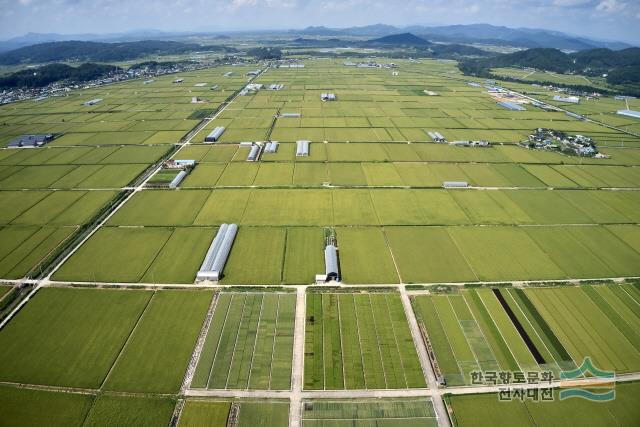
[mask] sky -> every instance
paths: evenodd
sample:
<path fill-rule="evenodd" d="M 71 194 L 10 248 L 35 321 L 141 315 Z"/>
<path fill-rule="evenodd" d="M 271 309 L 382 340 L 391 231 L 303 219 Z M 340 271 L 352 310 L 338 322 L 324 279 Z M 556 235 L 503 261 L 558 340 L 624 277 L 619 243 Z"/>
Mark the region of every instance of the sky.
<path fill-rule="evenodd" d="M 347 27 L 381 23 L 400 26 L 411 25 L 439 25 L 485 23 L 510 27 L 545 28 L 598 39 L 626 41 L 640 46 L 640 0 L 0 0 L 0 39 L 6 39 L 29 32 L 70 34 L 89 33 L 117 33 L 143 29 L 153 29 L 165 31 L 223 31 L 303 28 L 310 25 L 323 25 L 329 27 Z"/>

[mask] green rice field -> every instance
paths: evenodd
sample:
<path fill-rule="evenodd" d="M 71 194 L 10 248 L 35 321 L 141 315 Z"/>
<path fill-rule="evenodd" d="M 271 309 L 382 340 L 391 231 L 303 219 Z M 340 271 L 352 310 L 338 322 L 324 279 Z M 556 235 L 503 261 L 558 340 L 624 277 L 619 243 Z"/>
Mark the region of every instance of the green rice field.
<path fill-rule="evenodd" d="M 295 295 L 272 293 L 222 293 L 217 298 L 214 314 L 193 380 L 191 384 L 191 388 L 231 389 L 286 390 L 290 389 L 293 342 L 293 332 L 295 313 Z"/>
<path fill-rule="evenodd" d="M 588 356 L 598 368 L 619 373 L 636 372 L 640 355 L 636 327 L 639 319 L 637 309 L 638 297 L 636 288 L 629 284 L 619 285 L 593 285 L 522 289 L 514 288 L 465 290 L 457 293 L 428 296 L 414 296 L 412 301 L 419 321 L 424 327 L 436 356 L 440 372 L 447 385 L 468 385 L 472 383 L 472 372 L 503 371 L 552 371 L 557 378 L 560 371 L 575 369 Z M 502 304 L 497 294 L 502 298 L 509 311 Z"/>
<path fill-rule="evenodd" d="M 3 366 L 0 370 L 0 381 L 29 384 L 136 392 L 176 393 L 180 386 L 212 295 L 211 291 L 164 290 L 160 291 L 85 289 L 61 289 L 52 288 L 40 290 L 30 303 L 0 332 Z M 75 331 L 71 336 L 69 330 Z"/>
<path fill-rule="evenodd" d="M 356 427 L 371 426 L 371 425 L 382 426 L 415 427 L 421 426 L 428 427 L 438 425 L 435 413 L 430 400 L 425 398 L 413 399 L 401 399 L 323 400 L 322 399 L 302 401 L 304 409 L 302 425 L 308 427 L 326 426 L 327 427 L 349 425 Z"/>
<path fill-rule="evenodd" d="M 505 426 L 521 425 L 526 426 L 547 426 L 552 425 L 575 426 L 608 426 L 612 425 L 629 426 L 635 425 L 640 417 L 640 412 L 636 403 L 639 385 L 636 381 L 629 383 L 617 383 L 615 389 L 615 399 L 607 402 L 595 402 L 578 398 L 572 398 L 560 401 L 556 394 L 554 401 L 544 402 L 537 402 L 529 400 L 515 400 L 507 402 L 500 402 L 496 394 L 448 396 L 446 400 L 449 407 L 452 411 L 453 424 L 457 427 L 486 426 L 484 425 Z"/>
<path fill-rule="evenodd" d="M 0 426 L 100 426 L 104 425 L 281 427 L 299 416 L 303 427 L 438 426 L 439 394 L 428 390 L 419 355 L 426 349 L 442 387 L 466 387 L 463 393 L 444 397 L 454 426 L 499 425 L 638 425 L 637 382 L 616 382 L 616 400 L 598 405 L 582 400 L 499 403 L 495 394 L 475 394 L 472 373 L 494 371 L 559 373 L 579 367 L 588 357 L 597 368 L 623 375 L 640 372 L 640 137 L 640 124 L 615 114 L 626 104 L 607 95 L 564 108 L 592 119 L 585 121 L 525 103 L 525 111 L 510 111 L 498 105 L 480 80 L 461 75 L 454 61 L 393 58 L 398 69 L 347 67 L 341 58 L 315 59 L 299 56 L 304 67 L 269 67 L 254 80 L 266 88 L 235 97 L 262 63 L 227 65 L 73 91 L 51 98 L 0 105 L 0 283 L 0 315 L 7 314 L 2 300 L 31 296 L 0 330 Z M 519 146 L 538 127 L 593 137 L 605 158 L 582 157 Z M 221 224 L 239 225 L 219 282 L 196 281 L 197 274 Z M 335 240 L 340 284 L 316 285 L 296 293 L 326 271 L 324 247 Z M 195 160 L 195 166 L 176 190 L 153 185 L 167 180 L 164 161 Z M 509 68 L 524 81 L 504 85 L 552 104 L 555 92 L 529 85 L 539 74 Z M 13 138 L 32 133 L 55 133 L 55 139 L 39 149 L 6 148 Z M 256 161 L 247 161 L 247 142 L 261 143 L 278 140 L 277 152 L 261 152 Z M 488 140 L 490 147 L 466 147 L 432 141 L 429 132 L 441 132 L 447 141 Z M 310 140 L 309 156 L 295 156 L 298 140 Z M 204 139 L 218 125 L 226 130 L 216 143 Z M 566 85 L 583 76 L 543 75 Z M 321 93 L 336 93 L 337 101 L 322 102 Z M 464 188 L 447 188 L 450 180 L 469 184 Z M 305 308 L 296 325 L 297 302 Z M 103 99 L 94 106 L 82 105 L 91 98 Z M 266 89 L 276 82 L 283 90 Z"/>
<path fill-rule="evenodd" d="M 178 425 L 182 427 L 210 426 L 215 427 L 222 427 L 226 426 L 231 405 L 238 405 L 237 427 L 271 427 L 287 425 L 289 417 L 289 405 L 288 401 L 272 400 L 253 400 L 247 399 L 234 401 L 222 400 L 188 399 L 186 403 Z"/>
<path fill-rule="evenodd" d="M 424 377 L 399 296 L 393 293 L 349 294 L 313 292 L 307 294 L 306 305 L 304 380 L 304 388 L 311 390 L 410 388 L 418 388 L 425 387 Z"/>

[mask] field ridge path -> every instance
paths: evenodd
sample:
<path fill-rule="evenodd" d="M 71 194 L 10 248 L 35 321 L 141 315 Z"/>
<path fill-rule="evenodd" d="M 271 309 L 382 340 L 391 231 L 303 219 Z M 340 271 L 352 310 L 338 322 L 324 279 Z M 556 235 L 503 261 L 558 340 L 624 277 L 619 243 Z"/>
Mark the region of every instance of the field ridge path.
<path fill-rule="evenodd" d="M 302 392 L 304 369 L 304 346 L 305 342 L 304 338 L 305 332 L 306 310 L 306 290 L 307 286 L 301 286 L 297 288 L 296 297 L 296 309 L 294 331 L 294 341 L 292 371 L 292 383 L 290 395 L 289 427 L 300 427 L 302 424 L 301 416 L 302 402 Z"/>
<path fill-rule="evenodd" d="M 405 286 L 401 285 L 399 289 L 402 302 L 410 329 L 411 333 L 428 387 L 433 391 L 432 398 L 432 403 L 437 416 L 438 425 L 441 427 L 451 427 L 451 425 L 447 410 L 436 380 L 436 376 L 431 364 L 426 348 L 423 342 L 419 327 Z"/>

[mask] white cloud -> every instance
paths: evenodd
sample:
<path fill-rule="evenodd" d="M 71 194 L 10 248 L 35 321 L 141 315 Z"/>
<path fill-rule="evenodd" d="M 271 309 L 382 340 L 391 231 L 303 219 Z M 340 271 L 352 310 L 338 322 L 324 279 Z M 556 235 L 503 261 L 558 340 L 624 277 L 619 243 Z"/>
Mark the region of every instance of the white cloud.
<path fill-rule="evenodd" d="M 601 0 L 597 6 L 596 5 L 596 10 L 606 13 L 613 13 L 622 11 L 626 5 L 625 3 L 617 0 Z"/>
<path fill-rule="evenodd" d="M 311 25 L 323 25 L 331 27 L 361 26 L 379 23 L 399 26 L 418 25 L 439 25 L 483 23 L 513 27 L 545 28 L 590 35 L 594 37 L 617 38 L 640 41 L 640 34 L 637 30 L 640 18 L 640 0 L 132 0 L 0 0 L 0 38 L 6 38 L 33 30 L 33 23 L 38 21 L 38 31 L 63 33 L 108 32 L 112 33 L 147 28 L 169 31 L 186 30 L 210 31 L 300 28 Z"/>
<path fill-rule="evenodd" d="M 553 0 L 552 3 L 554 6 L 563 7 L 570 7 L 583 6 L 594 3 L 593 2 L 593 0 Z"/>

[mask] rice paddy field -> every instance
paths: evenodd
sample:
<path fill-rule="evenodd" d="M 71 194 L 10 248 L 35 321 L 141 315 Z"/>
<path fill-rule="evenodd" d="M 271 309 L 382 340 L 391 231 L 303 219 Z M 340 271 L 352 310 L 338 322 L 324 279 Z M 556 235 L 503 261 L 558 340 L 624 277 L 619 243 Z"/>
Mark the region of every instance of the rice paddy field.
<path fill-rule="evenodd" d="M 223 400 L 188 399 L 179 422 L 179 427 L 197 427 L 201 426 L 226 427 L 232 405 L 237 406 L 237 427 L 265 427 L 286 426 L 288 422 L 289 410 L 289 401 L 275 400 L 256 400 L 246 399 L 233 401 Z"/>
<path fill-rule="evenodd" d="M 38 149 L 0 149 L 0 281 L 15 280 L 17 293 L 42 285 L 0 331 L 0 425 L 167 425 L 171 419 L 183 426 L 279 426 L 298 416 L 307 426 L 434 426 L 439 422 L 425 379 L 425 344 L 447 386 L 468 386 L 473 371 L 559 371 L 576 368 L 588 357 L 599 368 L 625 375 L 640 371 L 640 293 L 636 279 L 640 274 L 640 139 L 622 130 L 639 131 L 638 124 L 614 115 L 621 102 L 611 98 L 591 99 L 566 108 L 621 129 L 615 129 L 526 105 L 526 111 L 509 111 L 496 104 L 483 87 L 472 87 L 451 61 L 397 61 L 397 69 L 344 67 L 342 60 L 304 59 L 305 68 L 268 68 L 255 80 L 265 85 L 282 84 L 285 88 L 235 96 L 256 66 L 226 66 L 162 77 L 70 92 L 67 96 L 0 106 L 0 148 L 19 134 L 55 133 L 55 140 Z M 452 396 L 448 402 L 454 425 L 637 424 L 636 383 L 618 383 L 619 400 L 598 407 L 577 400 L 532 405 L 528 402 L 494 405 L 494 394 Z M 584 158 L 522 148 L 517 145 L 539 126 L 593 137 L 609 159 Z M 219 227 L 227 222 L 240 225 L 219 284 L 195 283 L 196 275 Z M 197 162 L 178 189 L 160 189 L 142 184 L 167 158 Z M 324 250 L 329 236 L 337 241 L 341 287 L 292 288 L 313 283 L 316 274 L 325 272 Z M 427 132 L 440 132 L 449 140 L 489 140 L 490 148 L 462 147 L 431 142 Z M 279 141 L 278 150 L 249 163 L 246 142 Z M 550 103 L 554 93 L 522 82 L 509 86 Z M 219 125 L 227 128 L 217 143 L 204 143 L 205 136 Z M 297 140 L 310 140 L 309 156 L 296 157 Z M 380 389 L 417 396 L 380 398 Z M 466 181 L 468 188 L 443 188 L 444 181 Z M 335 92 L 337 101 L 321 102 L 320 93 Z M 91 98 L 104 99 L 95 106 L 82 105 Z M 347 399 L 351 391 L 372 398 Z M 588 284 L 566 283 L 586 279 Z"/>
<path fill-rule="evenodd" d="M 483 426 L 487 425 L 498 426 L 511 426 L 515 425 L 530 426 L 582 426 L 586 425 L 595 426 L 609 426 L 613 425 L 628 426 L 636 425 L 640 415 L 637 400 L 640 385 L 636 382 L 617 384 L 615 388 L 616 396 L 614 400 L 606 402 L 596 402 L 578 398 L 573 398 L 560 401 L 557 395 L 555 401 L 543 402 L 538 402 L 514 400 L 509 402 L 499 401 L 498 395 L 492 394 L 449 396 L 446 400 L 452 414 L 453 425 L 459 427 Z"/>
<path fill-rule="evenodd" d="M 0 110 L 0 147 L 6 146 L 11 139 L 22 134 L 49 133 L 58 136 L 50 143 L 38 149 L 0 149 L 0 274 L 0 278 L 15 279 L 39 275 L 42 267 L 74 240 L 80 229 L 91 222 L 97 214 L 106 209 L 146 171 L 160 159 L 170 154 L 176 145 L 200 120 L 191 117 L 199 109 L 214 110 L 239 87 L 243 79 L 239 76 L 221 77 L 228 69 L 214 69 L 194 73 L 185 73 L 183 84 L 172 84 L 174 77 L 169 76 L 158 78 L 151 84 L 135 81 L 105 87 L 73 92 L 64 97 L 53 97 L 40 102 L 28 101 L 2 106 Z M 193 87 L 202 80 L 220 85 L 218 90 L 212 92 L 209 87 Z M 191 104 L 191 98 L 195 92 L 207 99 L 207 104 Z M 103 99 L 98 105 L 86 107 L 82 102 L 96 98 Z"/>
<path fill-rule="evenodd" d="M 0 382 L 135 392 L 174 393 L 179 389 L 212 295 L 211 291 L 164 290 L 160 291 L 50 288 L 39 291 L 34 298 L 0 333 L 2 367 L 0 371 Z"/>
<path fill-rule="evenodd" d="M 303 400 L 303 418 L 302 425 L 308 427 L 322 426 L 326 427 L 351 426 L 357 427 L 370 426 L 429 427 L 438 425 L 435 413 L 430 400 L 425 398 L 418 399 L 391 399 L 347 400 Z"/>
<path fill-rule="evenodd" d="M 191 387 L 196 388 L 223 389 L 232 389 L 289 390 L 291 383 L 291 366 L 293 346 L 293 332 L 295 313 L 295 294 L 264 293 L 222 293 L 217 300 L 214 315 Z"/>
<path fill-rule="evenodd" d="M 621 374 L 637 371 L 640 366 L 640 342 L 636 330 L 638 317 L 638 288 L 630 284 L 617 285 L 592 285 L 521 289 L 513 288 L 464 290 L 456 293 L 413 297 L 413 306 L 420 323 L 424 328 L 436 357 L 441 374 L 447 385 L 468 385 L 472 383 L 472 372 L 503 371 L 517 372 L 550 371 L 558 378 L 560 372 L 575 369 L 588 356 L 599 369 L 612 371 Z"/>
<path fill-rule="evenodd" d="M 304 383 L 304 388 L 309 390 L 322 389 L 328 390 L 345 389 L 379 389 L 418 388 L 425 387 L 424 377 L 399 296 L 394 293 L 381 293 L 361 294 L 312 292 L 307 295 L 306 305 Z"/>
<path fill-rule="evenodd" d="M 446 62 L 399 63 L 398 77 L 383 69 L 353 69 L 336 62 L 315 60 L 298 69 L 271 68 L 257 79 L 262 84 L 282 83 L 283 91 L 263 90 L 234 100 L 186 146 L 173 156 L 179 160 L 194 160 L 198 163 L 176 191 L 146 189 L 139 192 L 54 275 L 54 280 L 88 282 L 191 283 L 217 225 L 236 222 L 241 227 L 221 282 L 232 285 L 309 284 L 322 268 L 323 228 L 333 228 L 338 242 L 343 283 L 374 284 L 601 278 L 639 276 L 640 254 L 637 243 L 631 243 L 612 230 L 619 226 L 638 227 L 640 151 L 633 148 L 636 137 L 591 123 L 575 120 L 560 112 L 547 112 L 530 107 L 524 112 L 502 110 L 481 88 L 470 87 Z M 516 145 L 538 126 L 593 136 L 610 159 L 593 159 L 525 149 Z M 493 143 L 490 148 L 465 148 L 430 142 L 426 131 L 438 131 L 449 139 L 487 139 Z M 260 141 L 268 138 L 281 142 L 276 153 L 264 153 L 258 162 L 246 162 L 249 149 L 238 144 L 243 141 Z M 109 261 L 88 267 L 86 260 L 120 252 L 117 272 Z M 204 144 L 204 136 L 217 125 L 227 129 L 217 144 Z M 311 140 L 309 157 L 295 157 L 295 140 Z M 443 181 L 466 181 L 469 189 L 442 189 Z M 339 96 L 336 102 L 320 102 L 319 93 L 331 89 Z M 628 142 L 624 149 L 607 142 L 619 138 Z M 126 254 L 129 249 L 144 255 L 134 261 Z M 424 87 L 437 92 L 440 96 L 423 96 Z M 175 247 L 188 240 L 187 250 L 176 251 Z M 251 259 L 256 268 L 243 268 L 247 259 Z M 170 257 L 179 257 L 180 263 L 166 263 Z M 301 117 L 284 117 L 284 113 L 299 113 Z M 516 256 L 517 262 L 503 262 Z"/>

